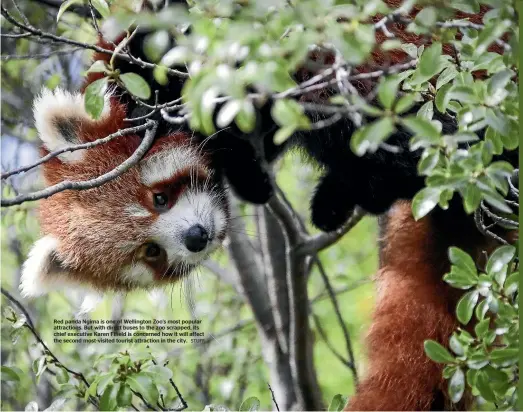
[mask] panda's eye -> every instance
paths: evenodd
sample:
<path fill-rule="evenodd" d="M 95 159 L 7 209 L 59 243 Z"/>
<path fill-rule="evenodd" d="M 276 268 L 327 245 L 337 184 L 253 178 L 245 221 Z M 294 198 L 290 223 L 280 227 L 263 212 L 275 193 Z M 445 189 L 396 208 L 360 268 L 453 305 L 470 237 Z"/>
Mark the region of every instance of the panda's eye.
<path fill-rule="evenodd" d="M 167 194 L 163 193 L 157 193 L 153 194 L 153 202 L 155 207 L 159 209 L 163 209 L 167 207 L 168 203 L 168 198 Z"/>
<path fill-rule="evenodd" d="M 144 256 L 146 260 L 151 261 L 155 261 L 163 257 L 164 251 L 164 250 L 161 246 L 154 242 L 151 242 L 144 245 Z"/>

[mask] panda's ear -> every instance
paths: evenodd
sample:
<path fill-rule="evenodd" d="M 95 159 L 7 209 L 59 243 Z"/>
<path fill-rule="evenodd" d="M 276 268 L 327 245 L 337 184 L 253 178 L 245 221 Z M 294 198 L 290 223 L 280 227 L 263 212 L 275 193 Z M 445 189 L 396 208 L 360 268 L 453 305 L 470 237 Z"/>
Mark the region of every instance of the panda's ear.
<path fill-rule="evenodd" d="M 72 276 L 68 269 L 63 266 L 57 254 L 58 240 L 52 236 L 48 235 L 35 242 L 22 269 L 21 282 L 19 287 L 22 297 L 34 297 L 43 295 L 53 290 L 60 289 L 70 285 Z"/>
<path fill-rule="evenodd" d="M 58 150 L 66 146 L 84 143 L 80 132 L 83 124 L 95 122 L 86 111 L 84 105 L 84 96 L 79 93 L 72 94 L 59 88 L 52 91 L 44 89 L 38 97 L 34 100 L 33 108 L 35 123 L 39 136 L 47 150 L 52 151 Z M 58 156 L 62 161 L 69 162 L 73 162 L 81 160 L 84 154 L 84 150 L 78 150 L 76 151 L 63 153 Z M 110 109 L 110 96 L 107 92 L 104 102 L 104 108 L 98 121 L 102 120 L 109 115 Z"/>

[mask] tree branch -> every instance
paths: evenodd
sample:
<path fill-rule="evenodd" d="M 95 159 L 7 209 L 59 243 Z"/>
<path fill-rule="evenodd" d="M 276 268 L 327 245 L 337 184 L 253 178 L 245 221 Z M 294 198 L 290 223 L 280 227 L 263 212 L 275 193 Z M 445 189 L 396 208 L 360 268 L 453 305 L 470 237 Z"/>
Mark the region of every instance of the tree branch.
<path fill-rule="evenodd" d="M 55 365 L 65 370 L 76 378 L 80 381 L 85 384 L 87 390 L 90 386 L 90 384 L 82 373 L 73 370 L 69 368 L 59 361 L 57 357 L 49 348 L 45 343 L 38 333 L 29 313 L 21 303 L 5 289 L 2 286 L 0 289 L 2 294 L 22 312 L 26 319 L 24 326 L 28 328 L 34 337 L 43 348 L 44 349 L 44 353 L 52 358 Z M 93 397 L 89 397 L 89 402 L 91 403 L 96 407 L 98 407 L 98 403 Z"/>
<path fill-rule="evenodd" d="M 45 32 L 32 26 L 19 22 L 12 16 L 10 14 L 4 6 L 1 6 L 1 15 L 5 17 L 7 21 L 25 32 L 43 39 L 47 39 L 55 42 L 73 45 L 85 49 L 87 49 L 117 57 L 123 60 L 143 68 L 153 69 L 159 66 L 158 65 L 141 60 L 140 58 L 132 57 L 125 53 L 117 53 L 113 50 L 109 50 L 92 44 L 82 42 Z M 184 78 L 188 78 L 188 74 L 171 68 L 163 68 L 168 74 Z"/>
<path fill-rule="evenodd" d="M 136 150 L 131 156 L 118 166 L 112 170 L 96 178 L 85 181 L 64 181 L 42 190 L 27 194 L 20 195 L 10 199 L 2 199 L 1 204 L 2 207 L 18 205 L 28 201 L 32 201 L 47 198 L 57 193 L 67 190 L 86 190 L 101 186 L 106 183 L 120 176 L 138 163 L 147 152 L 151 146 L 155 137 L 157 126 L 157 122 L 148 119 L 149 127 L 145 134 L 144 138 Z"/>
<path fill-rule="evenodd" d="M 347 233 L 365 216 L 365 212 L 357 206 L 351 217 L 344 226 L 334 232 L 322 233 L 315 236 L 310 236 L 298 245 L 295 252 L 300 255 L 313 255 L 337 242 L 342 237 Z"/>
<path fill-rule="evenodd" d="M 121 129 L 117 132 L 110 135 L 104 138 L 98 139 L 92 142 L 66 146 L 58 150 L 52 152 L 30 165 L 24 166 L 14 170 L 3 173 L 0 176 L 2 180 L 6 179 L 13 175 L 26 172 L 42 164 L 59 155 L 68 152 L 72 152 L 84 149 L 88 149 L 107 143 L 116 138 L 126 135 L 140 132 L 151 127 L 152 123 L 146 123 L 139 126 L 129 128 Z"/>

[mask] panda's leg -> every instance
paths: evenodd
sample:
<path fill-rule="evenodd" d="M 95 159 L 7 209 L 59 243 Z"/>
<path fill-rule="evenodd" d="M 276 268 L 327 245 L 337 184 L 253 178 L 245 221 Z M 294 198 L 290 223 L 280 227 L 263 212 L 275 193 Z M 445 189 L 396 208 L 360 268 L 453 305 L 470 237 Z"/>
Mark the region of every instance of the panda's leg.
<path fill-rule="evenodd" d="M 227 135 L 216 139 L 211 139 L 206 146 L 205 151 L 209 153 L 216 167 L 222 170 L 231 188 L 237 196 L 248 202 L 256 204 L 262 204 L 268 201 L 274 192 L 271 176 L 264 163 L 257 155 L 251 144 L 246 140 L 231 135 Z"/>
<path fill-rule="evenodd" d="M 343 175 L 327 172 L 321 179 L 317 186 L 311 202 L 311 216 L 312 222 L 315 226 L 324 231 L 332 231 L 340 228 L 347 220 L 351 215 L 355 207 L 353 190 L 347 180 Z"/>

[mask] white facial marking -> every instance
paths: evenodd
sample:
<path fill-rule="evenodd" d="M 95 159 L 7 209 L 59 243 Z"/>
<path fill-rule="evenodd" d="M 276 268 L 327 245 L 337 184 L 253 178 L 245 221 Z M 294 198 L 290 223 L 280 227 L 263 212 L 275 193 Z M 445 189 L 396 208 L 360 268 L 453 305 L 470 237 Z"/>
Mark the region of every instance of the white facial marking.
<path fill-rule="evenodd" d="M 178 172 L 199 163 L 198 153 L 191 146 L 181 146 L 162 151 L 153 155 L 145 160 L 141 164 L 141 178 L 143 183 L 148 186 L 161 182 L 173 177 Z"/>
<path fill-rule="evenodd" d="M 154 282 L 154 278 L 153 274 L 149 268 L 145 264 L 141 262 L 135 262 L 125 269 L 122 274 L 122 280 L 132 285 L 146 286 L 150 285 Z"/>
<path fill-rule="evenodd" d="M 22 269 L 21 282 L 19 286 L 22 297 L 34 297 L 44 295 L 50 291 L 58 289 L 65 284 L 69 283 L 64 272 L 56 272 L 50 273 L 52 264 L 51 259 L 52 255 L 56 250 L 58 246 L 58 240 L 52 236 L 48 235 L 35 242 Z"/>
<path fill-rule="evenodd" d="M 103 299 L 103 295 L 95 292 L 91 292 L 86 295 L 83 299 L 79 310 L 76 315 L 81 316 L 86 314 L 95 310 L 97 306 L 101 303 Z"/>
<path fill-rule="evenodd" d="M 151 227 L 151 237 L 154 239 L 166 250 L 169 264 L 180 262 L 195 264 L 200 262 L 219 246 L 220 242 L 216 236 L 223 230 L 226 223 L 225 214 L 221 207 L 218 203 L 216 197 L 209 193 L 205 192 L 197 192 L 188 191 L 181 196 L 176 203 L 169 211 L 162 213 Z M 205 249 L 200 252 L 192 252 L 187 249 L 184 243 L 184 234 L 191 227 L 198 224 L 203 226 L 208 233 L 211 239 Z"/>
<path fill-rule="evenodd" d="M 127 206 L 125 210 L 125 212 L 128 216 L 133 217 L 149 217 L 153 215 L 147 210 L 147 209 L 142 206 L 138 204 L 132 204 L 128 206 Z"/>
<path fill-rule="evenodd" d="M 73 128 L 70 132 L 74 132 L 74 127 L 84 122 L 95 122 L 86 111 L 84 105 L 84 98 L 82 94 L 78 93 L 72 94 L 59 88 L 52 91 L 44 88 L 41 93 L 34 101 L 33 108 L 35 123 L 40 138 L 49 151 L 54 151 L 70 145 L 79 143 L 78 139 L 69 136 L 65 136 L 59 126 L 60 122 L 70 122 L 69 126 Z M 82 159 L 85 150 L 79 150 L 77 151 L 64 153 L 58 156 L 62 161 L 77 161 Z M 107 117 L 110 113 L 110 93 L 106 93 L 104 97 L 104 107 L 99 121 Z"/>

